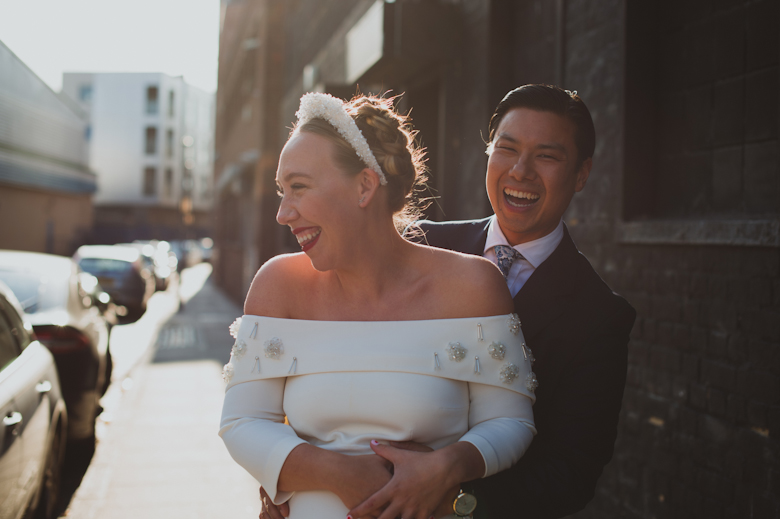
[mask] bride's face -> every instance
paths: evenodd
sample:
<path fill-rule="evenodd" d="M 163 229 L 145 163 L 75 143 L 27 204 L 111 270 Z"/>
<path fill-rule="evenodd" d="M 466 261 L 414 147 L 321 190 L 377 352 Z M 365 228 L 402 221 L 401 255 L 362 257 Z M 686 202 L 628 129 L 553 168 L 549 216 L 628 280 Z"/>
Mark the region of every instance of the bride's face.
<path fill-rule="evenodd" d="M 334 161 L 334 145 L 324 137 L 310 132 L 296 132 L 285 146 L 280 157 L 276 180 L 281 198 L 277 219 L 279 224 L 288 226 L 296 237 L 302 251 L 308 255 L 317 270 L 328 270 L 338 265 L 338 259 L 354 245 L 357 239 L 355 229 L 359 196 L 357 177 L 346 174 Z"/>

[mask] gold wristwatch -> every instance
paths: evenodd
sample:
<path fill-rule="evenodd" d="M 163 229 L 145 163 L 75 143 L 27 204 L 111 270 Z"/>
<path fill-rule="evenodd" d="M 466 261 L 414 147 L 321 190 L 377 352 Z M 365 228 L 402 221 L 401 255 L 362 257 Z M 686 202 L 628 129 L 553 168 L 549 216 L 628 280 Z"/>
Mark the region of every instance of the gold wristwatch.
<path fill-rule="evenodd" d="M 453 503 L 453 510 L 455 515 L 461 517 L 470 517 L 476 508 L 477 504 L 477 500 L 475 496 L 461 491 L 461 492 L 456 498 Z"/>

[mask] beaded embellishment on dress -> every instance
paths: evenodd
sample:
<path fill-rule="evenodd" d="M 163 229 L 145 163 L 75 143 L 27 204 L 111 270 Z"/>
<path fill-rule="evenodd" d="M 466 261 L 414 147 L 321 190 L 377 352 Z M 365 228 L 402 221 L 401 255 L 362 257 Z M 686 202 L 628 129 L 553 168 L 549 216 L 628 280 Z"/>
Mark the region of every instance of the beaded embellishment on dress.
<path fill-rule="evenodd" d="M 232 365 L 233 364 L 228 363 L 223 366 L 222 377 L 224 382 L 226 382 L 226 383 L 230 381 L 234 374 L 234 369 Z"/>
<path fill-rule="evenodd" d="M 463 360 L 466 356 L 468 350 L 459 343 L 461 342 L 450 342 L 448 346 L 445 350 L 448 356 L 452 361 L 459 362 Z"/>
<path fill-rule="evenodd" d="M 527 374 L 526 381 L 526 386 L 529 391 L 534 392 L 535 392 L 535 390 L 539 385 L 539 383 L 536 376 L 534 372 L 530 372 Z"/>
<path fill-rule="evenodd" d="M 519 317 L 516 313 L 512 313 L 507 321 L 510 330 L 514 335 L 518 334 L 520 330 L 521 324 Z"/>
<path fill-rule="evenodd" d="M 246 351 L 247 347 L 246 343 L 242 340 L 236 340 L 232 348 L 231 353 L 232 356 L 237 359 L 241 357 Z"/>
<path fill-rule="evenodd" d="M 506 346 L 501 343 L 493 342 L 488 346 L 488 352 L 490 356 L 494 359 L 499 360 L 503 360 L 505 356 L 506 352 Z"/>
<path fill-rule="evenodd" d="M 237 338 L 240 327 L 242 321 L 242 317 L 237 317 L 234 321 L 229 327 L 230 334 L 234 339 Z"/>
<path fill-rule="evenodd" d="M 514 382 L 518 377 L 520 373 L 520 370 L 518 366 L 512 363 L 506 363 L 501 369 L 499 373 L 499 378 L 502 382 L 506 384 L 510 384 Z"/>
<path fill-rule="evenodd" d="M 265 357 L 277 360 L 282 356 L 284 352 L 284 348 L 283 343 L 280 338 L 274 337 L 264 343 L 264 347 Z"/>

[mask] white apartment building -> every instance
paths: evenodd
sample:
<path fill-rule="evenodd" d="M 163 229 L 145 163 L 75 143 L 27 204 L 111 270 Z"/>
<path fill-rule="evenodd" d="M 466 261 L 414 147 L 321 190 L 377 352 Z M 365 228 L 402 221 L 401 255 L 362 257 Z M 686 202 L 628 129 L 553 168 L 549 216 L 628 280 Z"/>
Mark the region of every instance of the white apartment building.
<path fill-rule="evenodd" d="M 213 181 L 214 95 L 189 85 L 180 77 L 173 77 L 160 73 L 64 73 L 62 92 L 76 102 L 88 114 L 89 166 L 98 176 L 98 189 L 95 196 L 96 228 L 104 241 L 153 238 L 168 239 L 185 237 L 181 229 L 207 227 L 212 203 Z"/>

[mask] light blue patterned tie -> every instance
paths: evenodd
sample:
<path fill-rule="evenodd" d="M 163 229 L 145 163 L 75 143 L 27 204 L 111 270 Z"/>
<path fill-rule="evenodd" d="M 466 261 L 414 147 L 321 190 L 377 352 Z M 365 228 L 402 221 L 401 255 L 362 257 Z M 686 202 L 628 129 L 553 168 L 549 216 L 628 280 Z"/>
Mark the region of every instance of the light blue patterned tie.
<path fill-rule="evenodd" d="M 515 249 L 505 245 L 499 245 L 494 247 L 497 258 L 497 264 L 501 272 L 506 279 L 513 263 L 518 259 L 522 259 L 524 257 Z"/>

